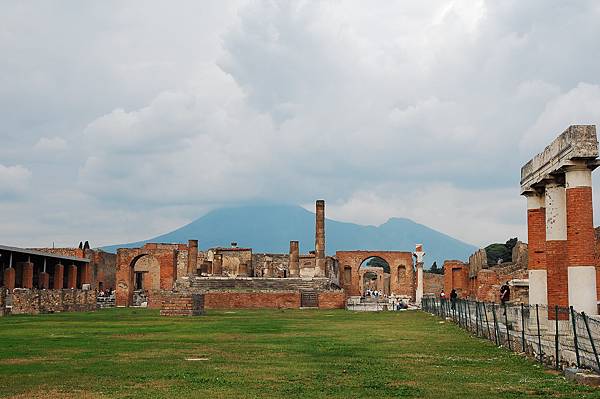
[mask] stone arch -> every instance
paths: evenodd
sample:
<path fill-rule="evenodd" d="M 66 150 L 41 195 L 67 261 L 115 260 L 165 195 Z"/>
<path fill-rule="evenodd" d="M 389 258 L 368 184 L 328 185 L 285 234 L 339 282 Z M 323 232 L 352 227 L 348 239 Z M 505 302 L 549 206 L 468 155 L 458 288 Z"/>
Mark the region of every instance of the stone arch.
<path fill-rule="evenodd" d="M 171 290 L 176 279 L 176 271 L 178 248 L 178 244 L 147 244 L 140 248 L 122 248 L 117 251 L 117 264 L 116 279 L 117 283 L 116 292 L 116 306 L 131 306 L 133 303 L 133 296 L 135 281 L 135 267 L 139 260 L 145 257 L 149 260 L 151 259 L 154 266 L 146 265 L 143 262 L 139 264 L 140 270 L 147 267 L 153 269 L 152 274 L 152 279 L 159 282 L 153 281 L 151 285 L 153 289 L 149 292 L 148 299 L 150 306 L 152 303 L 152 292 L 159 290 Z M 159 263 L 157 268 L 154 260 Z"/>
<path fill-rule="evenodd" d="M 361 295 L 360 288 L 360 266 L 363 261 L 371 257 L 378 257 L 384 260 L 390 267 L 390 293 L 392 294 L 410 297 L 414 300 L 415 296 L 415 276 L 412 252 L 396 251 L 337 251 L 336 255 L 338 262 L 344 266 L 344 277 L 341 283 L 348 295 L 355 296 Z M 405 264 L 405 270 L 404 277 L 399 276 L 398 267 Z M 350 281 L 346 277 L 346 267 L 350 267 Z"/>

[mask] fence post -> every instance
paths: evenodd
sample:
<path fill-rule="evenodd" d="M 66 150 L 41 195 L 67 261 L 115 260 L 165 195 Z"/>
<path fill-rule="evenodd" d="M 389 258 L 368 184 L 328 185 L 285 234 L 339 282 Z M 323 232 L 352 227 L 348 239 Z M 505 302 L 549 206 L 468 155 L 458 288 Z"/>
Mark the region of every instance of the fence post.
<path fill-rule="evenodd" d="M 512 347 L 508 325 L 507 307 L 505 303 L 504 305 L 504 309 L 505 323 L 505 327 L 507 335 L 508 348 L 512 351 Z"/>
<path fill-rule="evenodd" d="M 586 328 L 588 335 L 593 351 L 595 357 L 598 370 L 600 370 L 600 362 L 599 358 L 593 338 L 589 326 L 588 320 L 588 316 L 582 311 L 581 315 L 583 317 Z"/>
<path fill-rule="evenodd" d="M 537 330 L 538 344 L 539 360 L 542 365 L 543 363 L 542 351 L 541 346 L 541 337 L 540 328 L 539 317 L 538 304 L 536 304 L 536 312 Z"/>
<path fill-rule="evenodd" d="M 500 344 L 498 334 L 499 329 L 497 320 L 496 313 L 495 305 L 496 304 L 492 303 L 492 312 L 494 324 L 494 330 L 495 342 L 498 347 Z"/>
<path fill-rule="evenodd" d="M 572 322 L 574 337 L 574 343 L 576 356 L 577 366 L 579 368 L 581 367 L 580 360 L 580 358 L 578 346 L 578 340 L 576 326 L 575 312 L 572 306 L 570 306 L 570 311 Z"/>
<path fill-rule="evenodd" d="M 558 310 L 558 305 L 555 305 L 555 354 L 556 370 L 559 370 L 559 336 L 558 331 L 559 327 Z"/>
<path fill-rule="evenodd" d="M 471 327 L 472 325 L 471 319 L 470 306 L 470 301 L 467 300 L 466 305 L 467 305 L 468 317 L 468 325 L 467 329 L 470 331 L 472 331 Z"/>
<path fill-rule="evenodd" d="M 475 322 L 476 326 L 476 336 L 479 336 L 479 310 L 478 303 L 479 302 L 475 301 L 475 307 L 476 305 L 475 314 L 476 318 Z"/>
<path fill-rule="evenodd" d="M 520 307 L 522 309 L 521 310 L 522 334 L 521 333 L 522 337 L 523 352 L 526 353 L 526 349 L 525 332 L 525 323 L 524 310 L 524 306 L 522 302 Z"/>
<path fill-rule="evenodd" d="M 486 305 L 484 301 L 482 304 L 484 309 L 485 320 L 487 328 L 488 334 L 488 339 L 491 340 L 492 338 L 490 330 L 490 328 L 487 313 Z"/>

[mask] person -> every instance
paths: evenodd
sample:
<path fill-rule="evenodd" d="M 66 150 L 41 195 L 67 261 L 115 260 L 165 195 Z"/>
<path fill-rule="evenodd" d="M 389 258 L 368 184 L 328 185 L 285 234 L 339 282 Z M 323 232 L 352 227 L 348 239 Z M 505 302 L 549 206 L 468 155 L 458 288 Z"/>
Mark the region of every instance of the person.
<path fill-rule="evenodd" d="M 440 294 L 440 298 L 442 302 L 445 301 L 446 297 L 446 295 L 443 289 L 442 290 Z"/>
<path fill-rule="evenodd" d="M 510 292 L 509 283 L 507 280 L 504 285 L 501 286 L 500 291 L 500 299 L 503 306 L 507 305 L 506 304 L 510 299 Z"/>
<path fill-rule="evenodd" d="M 450 296 L 451 304 L 451 309 L 454 310 L 455 310 L 456 306 L 456 302 L 458 297 L 458 295 L 455 289 L 452 289 Z"/>

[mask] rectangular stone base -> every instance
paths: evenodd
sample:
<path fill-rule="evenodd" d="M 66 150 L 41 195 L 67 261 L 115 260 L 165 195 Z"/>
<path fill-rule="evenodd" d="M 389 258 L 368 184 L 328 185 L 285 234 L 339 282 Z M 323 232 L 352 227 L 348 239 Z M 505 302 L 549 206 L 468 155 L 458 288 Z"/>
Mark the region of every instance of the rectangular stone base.
<path fill-rule="evenodd" d="M 204 313 L 204 294 L 194 294 L 174 292 L 162 292 L 160 316 L 198 316 Z"/>

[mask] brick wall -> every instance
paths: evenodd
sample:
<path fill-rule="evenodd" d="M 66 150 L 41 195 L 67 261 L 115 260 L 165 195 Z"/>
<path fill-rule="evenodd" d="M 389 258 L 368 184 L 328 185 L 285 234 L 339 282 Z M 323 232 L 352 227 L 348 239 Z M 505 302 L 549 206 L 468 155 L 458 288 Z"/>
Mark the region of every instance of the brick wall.
<path fill-rule="evenodd" d="M 161 299 L 161 305 L 160 316 L 197 316 L 203 314 L 204 310 L 204 294 L 193 294 L 177 292 L 164 292 L 160 295 Z"/>
<path fill-rule="evenodd" d="M 213 291 L 205 293 L 205 309 L 226 309 L 249 308 L 300 308 L 300 292 L 296 291 L 280 292 L 256 292 Z"/>
<path fill-rule="evenodd" d="M 12 314 L 33 314 L 76 311 L 91 311 L 96 309 L 96 291 L 70 290 L 58 290 L 14 289 L 12 295 Z"/>
<path fill-rule="evenodd" d="M 440 292 L 444 289 L 444 275 L 425 272 L 423 274 L 423 294 L 433 294 L 439 296 Z"/>
<path fill-rule="evenodd" d="M 319 309 L 344 309 L 346 302 L 346 296 L 344 291 L 329 291 L 325 292 L 318 292 Z"/>

